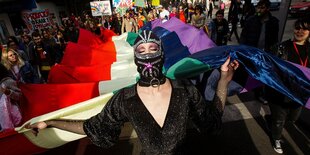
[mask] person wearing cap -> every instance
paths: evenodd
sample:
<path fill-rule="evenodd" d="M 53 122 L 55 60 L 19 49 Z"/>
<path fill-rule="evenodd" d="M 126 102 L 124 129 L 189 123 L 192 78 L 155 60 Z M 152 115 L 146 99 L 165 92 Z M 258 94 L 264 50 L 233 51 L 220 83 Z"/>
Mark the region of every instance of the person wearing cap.
<path fill-rule="evenodd" d="M 106 148 L 110 147 L 116 143 L 119 137 L 123 124 L 129 121 L 135 129 L 142 146 L 142 150 L 141 154 L 181 154 L 188 153 L 187 140 L 189 133 L 187 132 L 190 127 L 188 122 L 193 122 L 201 134 L 205 132 L 209 129 L 218 129 L 221 125 L 221 118 L 227 95 L 227 86 L 239 64 L 236 60 L 231 62 L 229 57 L 221 67 L 221 77 L 218 83 L 217 92 L 212 103 L 207 104 L 197 89 L 188 80 L 176 80 L 168 79 L 162 72 L 164 61 L 164 52 L 161 41 L 152 31 L 141 31 L 134 44 L 134 61 L 137 66 L 137 70 L 141 77 L 135 85 L 121 89 L 110 99 L 102 111 L 98 114 L 86 120 L 52 120 L 35 123 L 27 127 L 34 130 L 34 134 L 38 134 L 39 129 L 43 129 L 47 127 L 53 127 L 80 134 L 87 135 L 95 145 Z"/>

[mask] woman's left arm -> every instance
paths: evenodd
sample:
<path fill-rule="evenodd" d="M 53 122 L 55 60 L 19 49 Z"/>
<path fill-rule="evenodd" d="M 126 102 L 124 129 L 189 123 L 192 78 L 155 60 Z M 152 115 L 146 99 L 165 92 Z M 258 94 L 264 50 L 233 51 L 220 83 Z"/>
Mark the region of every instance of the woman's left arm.
<path fill-rule="evenodd" d="M 231 81 L 235 71 L 238 67 L 239 65 L 238 61 L 234 60 L 235 61 L 230 62 L 230 58 L 229 56 L 223 65 L 222 65 L 220 69 L 221 71 L 220 79 L 219 79 L 216 92 L 216 97 L 215 95 L 214 102 L 218 105 L 216 105 L 222 112 L 224 109 L 225 104 L 227 97 L 227 88 L 230 81 Z"/>

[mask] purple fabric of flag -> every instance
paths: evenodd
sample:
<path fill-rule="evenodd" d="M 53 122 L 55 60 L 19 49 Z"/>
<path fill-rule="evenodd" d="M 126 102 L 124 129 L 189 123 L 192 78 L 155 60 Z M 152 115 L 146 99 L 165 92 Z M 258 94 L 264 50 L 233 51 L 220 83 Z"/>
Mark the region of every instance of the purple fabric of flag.
<path fill-rule="evenodd" d="M 301 70 L 308 79 L 310 79 L 310 70 L 307 68 L 303 66 L 293 63 L 290 64 L 292 64 Z M 309 98 L 305 106 L 306 108 L 310 109 L 310 98 Z"/>
<path fill-rule="evenodd" d="M 203 62 L 211 68 L 218 68 L 226 59 L 225 55 L 230 54 L 232 58 L 238 60 L 243 65 L 245 73 L 243 77 L 238 77 L 234 76 L 234 80 L 237 80 L 240 85 L 244 88 L 241 92 L 248 91 L 262 84 L 263 83 L 275 89 L 293 100 L 309 109 L 310 109 L 310 86 L 310 69 L 287 62 L 256 48 L 248 46 L 216 46 L 207 36 L 204 32 L 197 29 L 190 25 L 185 24 L 177 19 L 173 18 L 164 23 L 160 23 L 160 20 L 155 21 L 151 24 L 147 25 L 146 29 L 152 29 L 154 33 L 167 42 L 163 48 L 166 49 L 171 46 L 177 40 L 171 38 L 167 39 L 171 34 L 175 33 L 184 47 L 188 47 L 188 50 L 191 55 L 187 57 Z M 176 57 L 175 55 L 165 55 L 166 60 L 182 60 L 185 55 Z M 196 69 L 192 74 L 196 75 L 197 72 L 206 72 L 203 70 L 198 71 Z M 174 61 L 168 67 L 178 63 Z M 172 52 L 174 47 L 171 47 L 169 52 Z M 243 79 L 249 75 L 252 78 Z M 179 71 L 177 75 L 182 75 Z M 188 66 L 189 70 L 192 67 Z"/>
<path fill-rule="evenodd" d="M 310 79 L 310 72 L 309 68 L 302 66 L 298 64 L 293 63 L 289 62 L 301 70 L 308 79 Z"/>
<path fill-rule="evenodd" d="M 200 51 L 211 48 L 217 46 L 213 42 L 205 33 L 202 29 L 198 29 L 188 24 L 186 24 L 181 21 L 178 18 L 174 17 L 164 23 L 161 23 L 160 19 L 159 19 L 152 21 L 152 29 L 153 29 L 158 26 L 166 29 L 171 32 L 176 32 L 183 45 L 187 46 L 191 54 L 193 54 Z"/>

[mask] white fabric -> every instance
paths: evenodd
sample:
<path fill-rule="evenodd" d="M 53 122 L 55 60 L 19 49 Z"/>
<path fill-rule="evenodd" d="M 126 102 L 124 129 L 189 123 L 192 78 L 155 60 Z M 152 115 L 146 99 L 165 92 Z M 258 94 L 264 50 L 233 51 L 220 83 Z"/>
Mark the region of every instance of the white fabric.
<path fill-rule="evenodd" d="M 25 125 L 29 123 L 32 124 L 37 122 L 49 120 L 54 119 L 73 119 L 77 120 L 80 119 L 84 120 L 93 116 L 99 113 L 103 108 L 106 104 L 108 100 L 112 97 L 113 93 L 109 93 L 80 103 L 52 112 L 36 117 L 24 123 L 21 127 L 15 128 L 16 132 L 22 133 L 34 144 L 40 147 L 45 148 L 54 148 L 63 145 L 68 142 L 80 139 L 87 135 L 81 135 L 61 130 L 54 128 L 50 128 L 41 130 L 37 137 L 33 135 L 33 134 L 30 130 L 25 128 Z"/>
<path fill-rule="evenodd" d="M 112 37 L 112 40 L 114 43 L 116 51 L 116 62 L 113 63 L 111 67 L 111 80 L 115 80 L 115 79 L 132 77 L 137 76 L 139 75 L 137 71 L 137 68 L 134 62 L 134 54 L 133 49 L 127 41 L 128 33 L 124 33 L 123 35 L 117 36 Z M 124 84 L 123 87 L 127 86 L 127 84 Z"/>
<path fill-rule="evenodd" d="M 65 119 L 84 120 L 89 118 L 99 113 L 113 95 L 113 93 L 108 93 L 92 99 L 70 106 L 59 110 L 42 115 L 34 118 L 24 123 L 21 127 L 15 128 L 16 132 L 22 133 L 35 145 L 40 147 L 49 149 L 58 147 L 72 141 L 80 139 L 87 136 L 85 135 L 81 135 L 69 132 L 54 128 L 48 128 L 40 131 L 40 133 L 36 136 L 28 129 L 25 128 L 26 125 L 30 123 L 31 124 L 38 122 L 55 119 Z M 126 124 L 125 125 L 120 136 L 120 139 L 135 138 L 137 137 L 136 133 L 130 125 Z"/>
<path fill-rule="evenodd" d="M 136 76 L 130 76 L 132 77 L 120 78 L 113 80 L 105 81 L 101 81 L 99 84 L 99 94 L 101 95 L 111 92 L 113 92 L 120 89 L 133 84 L 136 83 Z"/>

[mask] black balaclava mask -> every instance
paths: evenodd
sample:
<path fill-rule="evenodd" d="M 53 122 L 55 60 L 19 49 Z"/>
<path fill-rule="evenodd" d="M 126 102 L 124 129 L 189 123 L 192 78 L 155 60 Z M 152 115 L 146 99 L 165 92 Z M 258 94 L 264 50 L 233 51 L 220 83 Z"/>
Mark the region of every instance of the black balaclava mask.
<path fill-rule="evenodd" d="M 165 83 L 166 77 L 163 75 L 162 70 L 163 65 L 164 61 L 163 54 L 161 46 L 161 40 L 151 31 L 145 30 L 140 32 L 134 43 L 133 49 L 134 48 L 135 63 L 137 66 L 137 71 L 139 72 L 140 76 L 139 82 L 138 82 L 140 86 L 144 86 L 146 87 L 150 86 L 155 87 L 159 86 L 161 84 Z M 154 43 L 158 45 L 158 49 L 159 50 L 154 53 L 141 54 L 137 49 L 138 46 L 144 43 Z"/>

